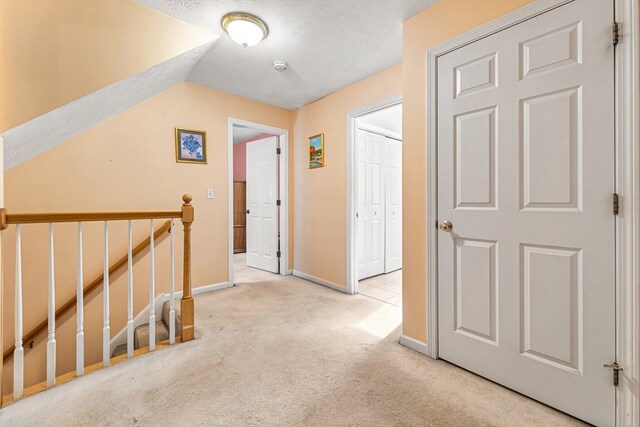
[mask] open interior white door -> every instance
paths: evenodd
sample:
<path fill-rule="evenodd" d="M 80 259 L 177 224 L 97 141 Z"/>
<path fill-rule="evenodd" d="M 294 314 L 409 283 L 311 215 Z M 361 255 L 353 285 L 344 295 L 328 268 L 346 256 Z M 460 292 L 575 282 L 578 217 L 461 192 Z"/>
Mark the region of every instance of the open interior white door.
<path fill-rule="evenodd" d="M 615 225 L 611 199 L 614 191 L 614 48 L 612 44 L 613 1 L 577 0 L 447 54 L 438 59 L 438 221 L 438 324 L 440 357 L 598 426 L 615 425 L 615 392 L 611 371 L 602 365 L 615 362 Z"/>
<path fill-rule="evenodd" d="M 274 136 L 248 143 L 246 153 L 246 174 L 247 220 L 246 224 L 247 266 L 278 273 L 278 260 L 277 256 L 278 238 L 278 209 L 277 205 L 278 193 L 278 174 L 277 137 Z"/>
<path fill-rule="evenodd" d="M 385 223 L 385 267 L 384 272 L 388 273 L 402 268 L 402 141 L 386 137 L 385 148 L 385 204 L 386 208 Z"/>
<path fill-rule="evenodd" d="M 357 252 L 358 280 L 368 277 L 384 273 L 385 235 L 384 210 L 384 167 L 383 162 L 385 137 L 358 128 L 357 134 L 358 194 L 358 214 Z"/>

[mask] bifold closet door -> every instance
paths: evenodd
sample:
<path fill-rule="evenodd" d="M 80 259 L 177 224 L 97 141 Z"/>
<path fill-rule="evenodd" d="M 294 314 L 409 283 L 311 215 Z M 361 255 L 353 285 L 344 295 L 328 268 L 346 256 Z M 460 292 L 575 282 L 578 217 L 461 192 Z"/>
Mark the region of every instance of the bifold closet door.
<path fill-rule="evenodd" d="M 402 268 L 402 141 L 386 137 L 385 145 L 385 173 L 384 177 L 385 185 L 385 204 L 386 208 L 385 221 L 385 265 L 384 272 L 388 273 Z"/>
<path fill-rule="evenodd" d="M 384 273 L 385 239 L 385 212 L 384 153 L 385 137 L 363 130 L 357 130 L 357 143 L 358 169 L 357 173 L 358 197 L 358 215 L 357 254 L 358 280 Z"/>

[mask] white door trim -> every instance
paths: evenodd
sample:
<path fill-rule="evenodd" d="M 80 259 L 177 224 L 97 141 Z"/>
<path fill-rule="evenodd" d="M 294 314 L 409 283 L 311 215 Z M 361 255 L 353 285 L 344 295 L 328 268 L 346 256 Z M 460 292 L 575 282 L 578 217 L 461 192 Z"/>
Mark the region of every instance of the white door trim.
<path fill-rule="evenodd" d="M 289 132 L 288 130 L 229 117 L 228 120 L 228 254 L 229 258 L 228 271 L 228 279 L 231 287 L 234 283 L 233 235 L 233 126 L 236 125 L 244 126 L 261 132 L 279 136 L 279 141 L 281 152 L 279 159 L 279 164 L 280 172 L 279 176 L 280 198 L 281 202 L 279 219 L 280 237 L 280 249 L 281 253 L 280 264 L 280 275 L 290 275 L 291 271 L 289 268 L 288 256 L 289 252 L 288 228 L 289 220 L 288 204 L 289 185 L 288 152 Z"/>
<path fill-rule="evenodd" d="M 357 202 L 356 169 L 357 171 L 355 145 L 357 128 L 356 123 L 356 119 L 361 116 L 402 103 L 402 94 L 395 94 L 381 100 L 355 109 L 347 113 L 347 203 L 347 262 L 346 293 L 352 295 L 357 293 L 357 288 L 356 241 L 357 223 L 355 215 L 357 211 Z"/>
<path fill-rule="evenodd" d="M 640 267 L 639 263 L 640 251 L 640 135 L 639 125 L 640 105 L 640 6 L 636 0 L 615 0 L 615 19 L 620 25 L 621 40 L 616 49 L 615 61 L 616 135 L 616 186 L 621 202 L 621 214 L 617 218 L 617 274 L 616 351 L 618 362 L 625 370 L 621 374 L 621 381 L 617 391 L 617 426 L 640 426 Z"/>
<path fill-rule="evenodd" d="M 615 61 L 616 133 L 615 143 L 616 157 L 616 186 L 621 202 L 621 211 L 617 219 L 617 265 L 616 290 L 617 294 L 616 323 L 617 362 L 623 367 L 617 392 L 616 426 L 640 426 L 640 264 L 638 260 L 640 253 L 640 135 L 639 125 L 640 103 L 640 56 L 638 39 L 640 35 L 640 7 L 635 0 L 613 0 L 615 8 L 615 19 L 620 25 L 620 42 L 616 49 Z M 428 340 L 426 355 L 438 359 L 437 234 L 436 230 L 437 212 L 437 90 L 437 57 L 567 3 L 574 0 L 539 0 L 531 4 L 428 50 L 426 54 L 426 73 L 427 93 L 426 106 L 427 138 L 426 143 L 427 237 L 427 302 L 427 332 Z"/>

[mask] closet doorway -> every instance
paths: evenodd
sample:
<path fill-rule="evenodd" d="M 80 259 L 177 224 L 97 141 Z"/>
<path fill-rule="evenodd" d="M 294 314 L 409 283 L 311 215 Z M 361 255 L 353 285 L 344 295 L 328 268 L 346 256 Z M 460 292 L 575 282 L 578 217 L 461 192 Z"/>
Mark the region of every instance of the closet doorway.
<path fill-rule="evenodd" d="M 355 173 L 356 222 L 355 261 L 358 284 L 357 289 L 358 293 L 398 306 L 402 306 L 402 103 L 397 103 L 360 116 L 355 119 Z"/>

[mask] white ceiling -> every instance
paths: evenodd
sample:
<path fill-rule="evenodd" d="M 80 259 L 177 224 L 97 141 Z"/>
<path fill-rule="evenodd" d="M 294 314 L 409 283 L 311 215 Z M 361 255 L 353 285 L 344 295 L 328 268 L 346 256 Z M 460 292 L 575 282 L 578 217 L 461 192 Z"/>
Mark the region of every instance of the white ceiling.
<path fill-rule="evenodd" d="M 222 36 L 193 69 L 186 80 L 288 109 L 297 108 L 400 62 L 402 53 L 402 26 L 404 21 L 438 1 L 436 0 L 137 0 L 138 2 Z M 264 41 L 256 46 L 245 48 L 230 40 L 220 25 L 221 16 L 232 11 L 242 11 L 257 15 L 267 23 L 270 33 Z M 283 73 L 275 71 L 272 66 L 274 60 L 285 60 L 290 68 Z"/>
<path fill-rule="evenodd" d="M 365 123 L 402 135 L 402 104 L 397 104 L 397 105 L 390 107 L 359 117 L 358 119 Z"/>
<path fill-rule="evenodd" d="M 258 131 L 244 126 L 234 125 L 233 130 L 233 143 L 235 144 L 243 142 L 256 137 L 263 134 L 265 132 Z"/>

